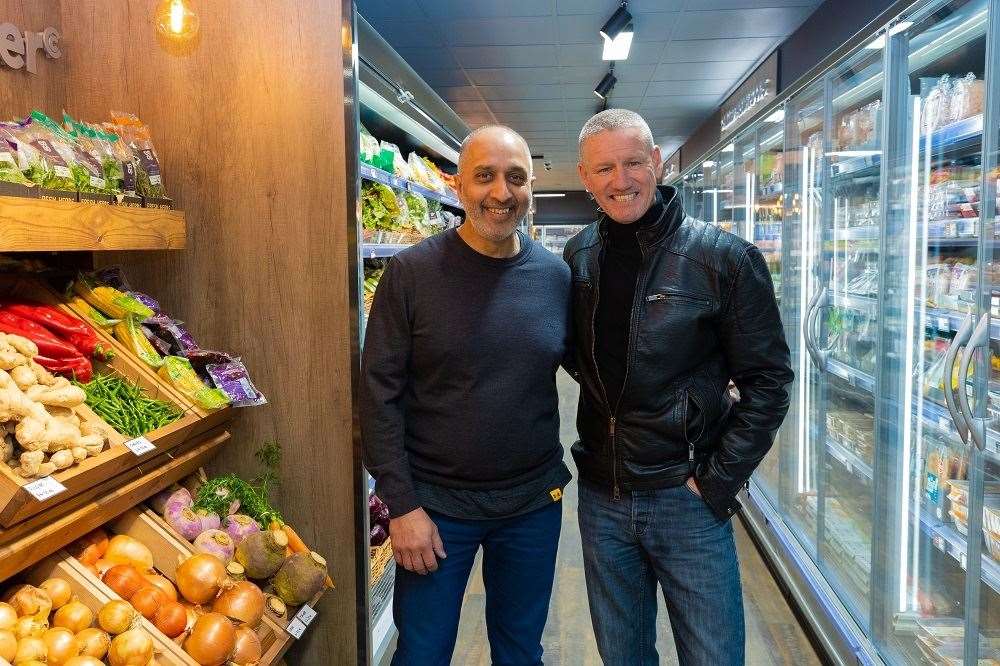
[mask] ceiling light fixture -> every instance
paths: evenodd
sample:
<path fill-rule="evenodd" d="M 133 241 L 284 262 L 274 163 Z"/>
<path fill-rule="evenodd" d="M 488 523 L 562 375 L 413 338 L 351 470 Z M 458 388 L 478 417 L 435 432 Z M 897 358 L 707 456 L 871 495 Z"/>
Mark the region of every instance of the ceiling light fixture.
<path fill-rule="evenodd" d="M 618 37 L 620 33 L 631 27 L 632 20 L 632 16 L 626 9 L 627 2 L 622 1 L 618 8 L 599 31 L 599 34 L 606 39 L 613 40 Z"/>
<path fill-rule="evenodd" d="M 628 58 L 634 34 L 632 16 L 626 9 L 627 2 L 623 1 L 619 7 L 612 16 L 604 25 L 599 32 L 604 44 L 603 47 L 602 60 L 609 61 L 624 60 Z"/>
<path fill-rule="evenodd" d="M 886 36 L 892 36 L 909 29 L 913 25 L 913 21 L 902 21 L 897 23 L 881 34 L 865 46 L 866 49 L 875 50 L 879 50 L 883 49 L 886 43 Z"/>
<path fill-rule="evenodd" d="M 200 24 L 199 18 L 190 8 L 185 0 L 163 0 L 158 7 L 156 15 L 156 25 L 161 34 L 169 38 L 177 40 L 185 40 L 193 38 L 198 32 Z"/>
<path fill-rule="evenodd" d="M 618 79 L 613 75 L 613 63 L 610 69 L 597 85 L 594 91 L 595 95 L 602 100 L 606 100 L 611 91 L 614 87 Z"/>

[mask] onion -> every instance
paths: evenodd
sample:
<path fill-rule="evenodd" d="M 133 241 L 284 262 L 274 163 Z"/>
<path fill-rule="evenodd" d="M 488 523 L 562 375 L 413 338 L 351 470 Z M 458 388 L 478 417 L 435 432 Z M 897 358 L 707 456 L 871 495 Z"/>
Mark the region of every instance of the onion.
<path fill-rule="evenodd" d="M 125 632 L 115 637 L 108 652 L 108 660 L 111 666 L 147 666 L 154 657 L 154 644 L 152 638 L 142 630 L 134 629 Z"/>
<path fill-rule="evenodd" d="M 170 580 L 158 574 L 145 574 L 144 576 L 150 584 L 158 588 L 165 593 L 170 600 L 176 601 L 178 597 L 176 588 Z"/>
<path fill-rule="evenodd" d="M 118 564 L 109 569 L 104 575 L 102 581 L 123 599 L 130 600 L 134 594 L 144 587 L 152 585 L 135 567 L 125 564 Z"/>
<path fill-rule="evenodd" d="M 110 636 L 102 630 L 97 628 L 88 628 L 76 634 L 76 640 L 81 649 L 79 654 L 99 659 L 103 659 L 109 649 L 111 642 Z"/>
<path fill-rule="evenodd" d="M 225 565 L 221 560 L 213 555 L 202 553 L 191 556 L 177 568 L 176 577 L 177 586 L 182 596 L 192 603 L 201 604 L 210 602 L 217 596 L 223 585 L 227 584 Z"/>
<path fill-rule="evenodd" d="M 48 622 L 41 622 L 33 616 L 30 615 L 19 618 L 14 629 L 14 633 L 19 641 L 27 637 L 40 638 L 49 627 Z"/>
<path fill-rule="evenodd" d="M 240 514 L 234 514 L 226 517 L 224 521 L 225 528 L 235 544 L 238 544 L 250 534 L 260 531 L 260 526 L 256 521 L 248 516 Z"/>
<path fill-rule="evenodd" d="M 201 518 L 189 507 L 184 506 L 173 508 L 168 508 L 167 512 L 164 517 L 168 523 L 180 536 L 189 541 L 195 539 L 203 530 Z"/>
<path fill-rule="evenodd" d="M 227 564 L 232 559 L 235 549 L 235 545 L 229 534 L 217 529 L 209 529 L 199 534 L 194 541 L 194 551 L 199 552 L 206 553 L 214 555 Z"/>
<path fill-rule="evenodd" d="M 15 664 L 20 664 L 25 662 L 34 661 L 44 662 L 47 655 L 47 648 L 45 643 L 40 637 L 27 637 L 22 638 L 18 641 L 17 650 L 13 662 Z"/>
<path fill-rule="evenodd" d="M 0 658 L 8 661 L 12 661 L 16 655 L 17 643 L 17 639 L 13 632 L 8 630 L 0 630 Z"/>
<path fill-rule="evenodd" d="M 182 634 L 188 626 L 188 616 L 186 608 L 176 601 L 167 601 L 156 610 L 152 620 L 155 627 L 165 635 L 170 638 L 174 638 Z"/>
<path fill-rule="evenodd" d="M 136 591 L 129 600 L 132 605 L 141 615 L 147 619 L 152 619 L 158 608 L 168 601 L 167 595 L 161 590 L 150 584 Z"/>
<path fill-rule="evenodd" d="M 93 566 L 93 571 L 97 574 L 98 578 L 103 578 L 104 574 L 112 567 L 116 565 L 108 560 L 102 558 L 96 561 Z"/>
<path fill-rule="evenodd" d="M 133 566 L 141 572 L 151 571 L 153 567 L 153 557 L 151 551 L 142 543 L 130 536 L 120 534 L 113 537 L 103 558 L 115 564 L 128 564 Z"/>
<path fill-rule="evenodd" d="M 72 658 L 63 665 L 66 666 L 104 666 L 104 662 L 97 658 L 90 656 L 83 655 Z"/>
<path fill-rule="evenodd" d="M 40 588 L 48 594 L 51 600 L 53 609 L 58 609 L 65 605 L 71 600 L 72 594 L 72 588 L 69 582 L 61 578 L 51 578 L 41 583 Z"/>
<path fill-rule="evenodd" d="M 47 621 L 48 615 L 52 608 L 52 601 L 47 592 L 39 588 L 29 585 L 23 585 L 16 588 L 8 601 L 19 617 L 33 616 L 42 621 Z"/>
<path fill-rule="evenodd" d="M 94 615 L 92 610 L 85 604 L 74 598 L 64 606 L 57 610 L 53 618 L 53 625 L 56 627 L 63 627 L 75 633 L 80 632 L 90 627 L 94 620 Z"/>
<path fill-rule="evenodd" d="M 104 530 L 99 528 L 89 533 L 75 542 L 71 548 L 71 553 L 78 559 L 85 564 L 91 565 L 101 558 L 107 550 L 109 542 L 107 534 Z"/>
<path fill-rule="evenodd" d="M 183 645 L 185 650 L 200 666 L 220 666 L 228 660 L 235 647 L 235 630 L 229 619 L 219 613 L 207 613 L 199 618 Z"/>
<path fill-rule="evenodd" d="M 18 618 L 17 611 L 10 605 L 0 601 L 0 630 L 9 630 L 13 628 Z"/>
<path fill-rule="evenodd" d="M 63 628 L 53 628 L 46 631 L 42 638 L 47 648 L 47 663 L 54 666 L 63 666 L 66 661 L 80 653 L 80 646 L 75 638 L 74 633 L 67 629 Z"/>
<path fill-rule="evenodd" d="M 98 614 L 98 623 L 102 629 L 112 635 L 116 635 L 129 631 L 137 621 L 140 616 L 131 606 L 128 602 L 121 600 L 114 600 L 106 603 L 100 610 Z"/>
<path fill-rule="evenodd" d="M 260 640 L 256 633 L 249 626 L 241 626 L 236 629 L 235 646 L 234 651 L 229 661 L 238 666 L 248 666 L 255 665 L 262 659 L 262 648 Z"/>
<path fill-rule="evenodd" d="M 212 606 L 213 612 L 220 613 L 235 621 L 255 627 L 259 624 L 264 611 L 264 595 L 258 586 L 248 581 L 241 581 L 221 593 Z"/>

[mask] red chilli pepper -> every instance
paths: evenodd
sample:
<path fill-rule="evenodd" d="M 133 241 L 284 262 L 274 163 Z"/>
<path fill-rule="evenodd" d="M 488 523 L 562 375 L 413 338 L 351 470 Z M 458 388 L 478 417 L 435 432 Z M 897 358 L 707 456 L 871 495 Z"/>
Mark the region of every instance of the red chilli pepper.
<path fill-rule="evenodd" d="M 23 318 L 33 321 L 67 340 L 83 354 L 88 357 L 94 356 L 104 360 L 109 360 L 114 357 L 113 350 L 102 343 L 93 328 L 82 320 L 71 316 L 53 307 L 44 304 L 24 302 L 4 306 L 3 309 Z"/>
<path fill-rule="evenodd" d="M 40 355 L 34 359 L 37 363 L 51 372 L 65 376 L 83 383 L 87 383 L 92 380 L 93 368 L 91 363 L 87 358 L 78 355 L 71 358 L 52 358 Z"/>
<path fill-rule="evenodd" d="M 36 328 L 44 328 L 32 322 L 21 319 L 15 315 L 0 310 L 0 332 L 21 336 L 33 342 L 38 348 L 41 355 L 53 358 L 62 359 L 80 356 L 79 351 L 69 343 L 54 337 L 46 330 L 39 332 Z"/>

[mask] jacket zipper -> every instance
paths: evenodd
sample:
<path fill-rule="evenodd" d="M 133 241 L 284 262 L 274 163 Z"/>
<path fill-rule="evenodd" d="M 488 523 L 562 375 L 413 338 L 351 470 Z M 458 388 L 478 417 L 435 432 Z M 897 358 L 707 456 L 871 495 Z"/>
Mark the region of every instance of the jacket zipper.
<path fill-rule="evenodd" d="M 671 298 L 675 298 L 690 301 L 709 306 L 711 305 L 711 301 L 697 297 L 674 293 L 660 293 L 647 296 L 645 300 L 648 302 L 653 302 L 667 300 Z"/>
<path fill-rule="evenodd" d="M 609 440 L 611 448 L 613 485 L 612 500 L 616 501 L 620 500 L 620 487 L 618 486 L 615 435 L 616 413 L 610 413 L 610 406 L 606 388 L 600 376 L 596 355 L 596 318 L 600 297 L 599 283 L 600 279 L 599 269 L 596 278 L 592 280 L 594 292 L 594 304 L 591 325 L 591 338 L 592 342 L 591 349 L 594 366 L 598 383 L 600 387 L 605 404 L 609 409 L 610 416 L 609 425 Z"/>

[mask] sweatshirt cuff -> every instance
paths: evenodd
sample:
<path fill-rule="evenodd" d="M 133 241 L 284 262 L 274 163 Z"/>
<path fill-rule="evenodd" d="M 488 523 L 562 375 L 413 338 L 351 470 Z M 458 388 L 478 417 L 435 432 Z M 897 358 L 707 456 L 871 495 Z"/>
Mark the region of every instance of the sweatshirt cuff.
<path fill-rule="evenodd" d="M 368 470 L 376 480 L 376 493 L 389 509 L 390 518 L 396 518 L 406 514 L 420 507 L 406 459 L 388 465 L 382 466 L 375 470 Z"/>

